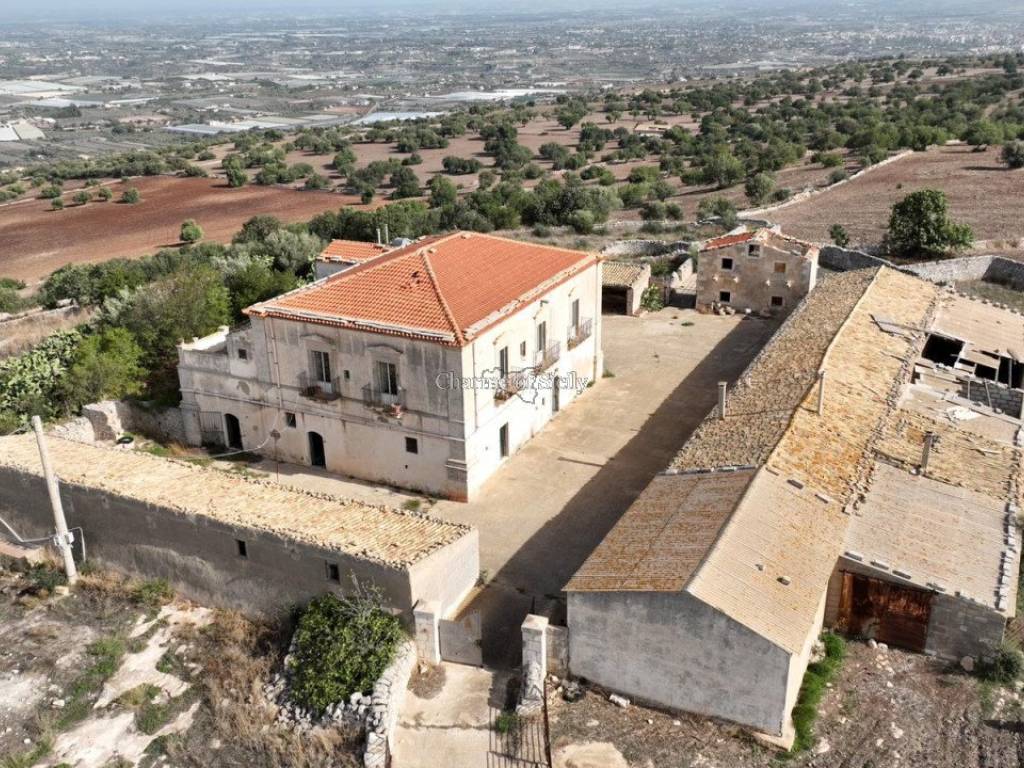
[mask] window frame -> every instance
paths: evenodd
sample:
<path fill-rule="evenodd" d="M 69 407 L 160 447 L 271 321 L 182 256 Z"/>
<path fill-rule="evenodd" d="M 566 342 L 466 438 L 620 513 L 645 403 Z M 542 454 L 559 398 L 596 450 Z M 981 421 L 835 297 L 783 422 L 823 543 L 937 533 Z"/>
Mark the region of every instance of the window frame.
<path fill-rule="evenodd" d="M 719 303 L 731 303 L 732 299 L 731 291 L 720 290 L 718 299 Z"/>
<path fill-rule="evenodd" d="M 727 256 L 721 256 L 720 259 L 720 267 L 722 271 L 727 271 L 731 272 L 734 271 L 735 265 L 735 261 L 733 257 Z"/>
<path fill-rule="evenodd" d="M 397 363 L 385 360 L 376 360 L 374 364 L 374 373 L 375 385 L 380 393 L 395 396 L 399 395 L 400 389 L 400 379 Z"/>
<path fill-rule="evenodd" d="M 419 451 L 418 438 L 409 436 L 405 436 L 405 447 L 406 453 L 411 454 L 418 455 Z"/>
<path fill-rule="evenodd" d="M 311 370 L 313 380 L 318 384 L 333 384 L 331 362 L 331 353 L 324 350 L 314 349 L 310 350 Z"/>
<path fill-rule="evenodd" d="M 297 417 L 296 413 L 292 412 L 285 412 L 285 422 L 286 428 L 297 428 Z"/>

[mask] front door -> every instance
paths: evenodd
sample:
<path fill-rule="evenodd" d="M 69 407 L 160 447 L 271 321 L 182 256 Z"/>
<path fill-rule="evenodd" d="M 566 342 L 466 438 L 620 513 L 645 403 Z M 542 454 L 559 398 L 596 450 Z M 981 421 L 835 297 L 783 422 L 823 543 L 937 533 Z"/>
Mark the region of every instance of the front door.
<path fill-rule="evenodd" d="M 508 424 L 503 424 L 499 430 L 499 449 L 501 458 L 505 458 L 509 456 L 509 443 Z"/>
<path fill-rule="evenodd" d="M 227 443 L 228 448 L 240 450 L 243 448 L 242 437 L 239 420 L 234 414 L 225 414 L 224 419 Z"/>
<path fill-rule="evenodd" d="M 554 376 L 552 384 L 552 412 L 553 414 L 558 412 L 560 408 L 560 377 Z"/>
<path fill-rule="evenodd" d="M 311 465 L 317 467 L 326 468 L 326 458 L 323 438 L 318 432 L 308 432 L 310 460 Z"/>
<path fill-rule="evenodd" d="M 853 573 L 842 572 L 843 582 L 837 627 L 841 630 L 857 636 L 872 638 L 880 642 L 918 652 L 923 652 L 926 645 L 932 598 L 932 593 Z"/>

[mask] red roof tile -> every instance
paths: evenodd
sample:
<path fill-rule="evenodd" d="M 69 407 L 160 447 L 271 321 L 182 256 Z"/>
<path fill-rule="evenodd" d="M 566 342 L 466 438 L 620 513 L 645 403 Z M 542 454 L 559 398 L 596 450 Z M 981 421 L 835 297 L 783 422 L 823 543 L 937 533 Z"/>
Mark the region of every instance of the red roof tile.
<path fill-rule="evenodd" d="M 338 239 L 330 242 L 320 255 L 321 259 L 327 261 L 341 261 L 359 263 L 377 256 L 390 250 L 388 246 L 370 242 Z"/>
<path fill-rule="evenodd" d="M 703 251 L 726 247 L 741 243 L 746 242 L 754 238 L 757 232 L 745 232 L 737 234 L 721 236 L 707 241 L 701 249 Z"/>
<path fill-rule="evenodd" d="M 461 346 L 505 316 L 530 303 L 571 276 L 597 263 L 596 255 L 475 233 L 457 233 L 427 238 L 395 250 L 353 268 L 247 309 L 247 314 L 298 319 L 333 325 L 349 326 L 380 333 L 418 337 Z"/>

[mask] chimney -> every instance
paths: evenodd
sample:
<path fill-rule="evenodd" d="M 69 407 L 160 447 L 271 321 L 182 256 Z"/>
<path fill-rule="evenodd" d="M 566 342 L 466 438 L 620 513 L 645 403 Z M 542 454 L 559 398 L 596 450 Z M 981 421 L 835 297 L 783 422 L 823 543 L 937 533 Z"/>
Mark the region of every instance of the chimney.
<path fill-rule="evenodd" d="M 825 377 L 826 373 L 824 369 L 818 372 L 818 378 L 819 386 L 818 395 L 817 412 L 819 416 L 823 415 L 825 388 Z"/>
<path fill-rule="evenodd" d="M 381 236 L 381 229 L 377 226 L 376 233 L 376 241 L 378 245 L 382 245 Z"/>
<path fill-rule="evenodd" d="M 719 418 L 724 420 L 726 412 L 726 408 L 727 382 L 718 382 L 718 400 Z"/>
<path fill-rule="evenodd" d="M 925 436 L 924 441 L 921 460 L 920 472 L 923 476 L 927 470 L 931 453 L 936 441 L 936 435 L 932 432 L 927 432 Z"/>

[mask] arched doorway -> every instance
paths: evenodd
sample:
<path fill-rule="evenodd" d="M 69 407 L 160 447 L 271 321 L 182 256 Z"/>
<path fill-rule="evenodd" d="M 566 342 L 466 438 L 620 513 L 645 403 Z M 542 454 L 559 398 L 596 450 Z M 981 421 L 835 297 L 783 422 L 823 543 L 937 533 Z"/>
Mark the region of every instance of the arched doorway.
<path fill-rule="evenodd" d="M 224 419 L 227 445 L 229 448 L 242 450 L 243 446 L 242 441 L 242 436 L 239 419 L 234 415 L 229 413 L 224 415 Z"/>
<path fill-rule="evenodd" d="M 308 434 L 310 462 L 311 466 L 326 468 L 326 458 L 323 438 L 319 433 L 311 431 Z"/>

